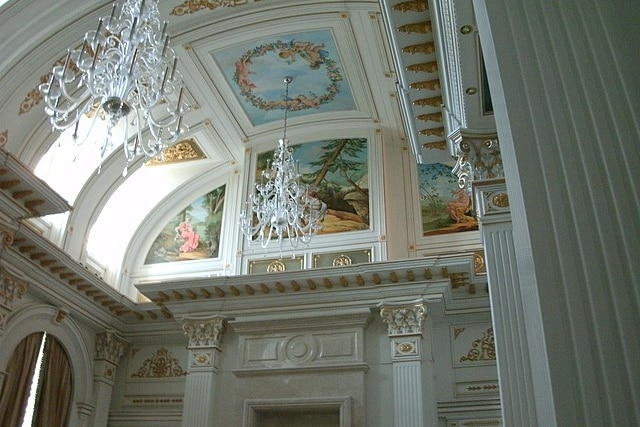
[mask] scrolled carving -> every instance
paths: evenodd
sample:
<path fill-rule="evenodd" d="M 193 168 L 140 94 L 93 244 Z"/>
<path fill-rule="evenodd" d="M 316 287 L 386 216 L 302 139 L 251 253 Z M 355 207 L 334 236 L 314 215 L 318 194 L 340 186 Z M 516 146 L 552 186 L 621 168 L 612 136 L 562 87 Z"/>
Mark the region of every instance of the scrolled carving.
<path fill-rule="evenodd" d="M 488 328 L 485 333 L 483 333 L 481 338 L 474 340 L 472 344 L 472 348 L 468 351 L 467 355 L 461 357 L 459 362 L 465 362 L 490 361 L 496 360 L 496 354 L 494 337 L 493 328 Z"/>
<path fill-rule="evenodd" d="M 422 324 L 427 314 L 426 306 L 422 303 L 414 303 L 416 304 L 398 305 L 383 305 L 380 312 L 382 319 L 388 326 L 388 335 L 391 337 L 395 336 L 418 335 L 422 335 Z"/>
<path fill-rule="evenodd" d="M 130 377 L 145 378 L 164 378 L 179 377 L 187 375 L 187 373 L 180 365 L 179 360 L 172 355 L 166 348 L 162 347 L 155 352 L 150 358 L 146 359 L 136 372 L 134 372 Z"/>
<path fill-rule="evenodd" d="M 459 187 L 464 189 L 471 195 L 471 182 L 490 179 L 504 178 L 503 165 L 500 150 L 499 142 L 497 138 L 482 138 L 478 139 L 470 138 L 462 138 L 457 145 L 457 162 L 452 171 L 452 172 L 458 176 L 458 183 Z"/>
<path fill-rule="evenodd" d="M 225 329 L 224 317 L 216 317 L 209 319 L 185 319 L 183 323 L 183 331 L 189 338 L 188 348 L 192 349 L 203 348 L 209 348 L 214 347 L 219 349 L 221 345 L 222 339 Z"/>

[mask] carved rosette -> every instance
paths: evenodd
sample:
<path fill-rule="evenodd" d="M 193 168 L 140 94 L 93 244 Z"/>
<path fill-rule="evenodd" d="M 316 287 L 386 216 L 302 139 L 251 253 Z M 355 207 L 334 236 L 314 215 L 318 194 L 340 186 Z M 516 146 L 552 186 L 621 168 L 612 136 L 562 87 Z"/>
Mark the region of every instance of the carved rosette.
<path fill-rule="evenodd" d="M 423 330 L 422 325 L 427 313 L 426 307 L 423 302 L 404 305 L 383 305 L 380 312 L 381 317 L 388 327 L 388 336 L 391 337 L 415 335 L 422 335 Z"/>
<path fill-rule="evenodd" d="M 421 343 L 419 337 L 414 336 L 412 337 L 408 337 L 392 338 L 392 358 L 396 360 L 406 359 L 411 358 L 419 358 L 421 355 Z"/>
<path fill-rule="evenodd" d="M 511 210 L 509 197 L 507 192 L 506 183 L 502 181 L 487 182 L 474 187 L 478 218 L 484 223 L 508 220 Z"/>
<path fill-rule="evenodd" d="M 224 317 L 213 317 L 215 318 L 203 319 L 185 319 L 183 323 L 183 333 L 189 337 L 188 349 L 192 349 L 215 348 L 220 350 L 222 339 L 225 329 Z"/>
<path fill-rule="evenodd" d="M 465 189 L 469 195 L 472 195 L 472 182 L 478 181 L 504 178 L 504 174 L 499 142 L 496 137 L 489 138 L 483 137 L 472 137 L 459 135 L 455 141 L 457 162 L 452 171 L 458 178 L 459 187 Z"/>

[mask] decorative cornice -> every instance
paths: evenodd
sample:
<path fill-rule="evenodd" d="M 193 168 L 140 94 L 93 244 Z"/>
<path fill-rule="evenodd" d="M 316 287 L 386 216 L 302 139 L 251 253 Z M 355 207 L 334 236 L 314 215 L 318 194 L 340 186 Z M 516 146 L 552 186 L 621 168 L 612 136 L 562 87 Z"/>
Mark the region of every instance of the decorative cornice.
<path fill-rule="evenodd" d="M 388 336 L 392 337 L 414 335 L 421 335 L 423 331 L 422 324 L 427 315 L 427 309 L 422 301 L 417 303 L 382 303 L 380 313 L 382 320 L 388 325 Z"/>
<path fill-rule="evenodd" d="M 183 328 L 184 334 L 188 336 L 189 340 L 187 348 L 191 349 L 214 348 L 220 350 L 223 336 L 225 329 L 225 319 L 221 316 L 214 316 L 216 317 L 205 319 L 184 319 L 183 324 Z"/>

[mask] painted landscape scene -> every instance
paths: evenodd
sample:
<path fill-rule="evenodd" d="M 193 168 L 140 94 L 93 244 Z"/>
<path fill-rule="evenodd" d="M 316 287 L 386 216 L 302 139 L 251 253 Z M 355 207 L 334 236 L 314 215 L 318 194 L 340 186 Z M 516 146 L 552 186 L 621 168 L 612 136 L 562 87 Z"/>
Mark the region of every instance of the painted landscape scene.
<path fill-rule="evenodd" d="M 145 264 L 164 263 L 169 262 L 195 260 L 218 257 L 225 192 L 224 185 L 200 197 L 175 215 L 164 227 L 155 240 L 145 259 Z"/>
<path fill-rule="evenodd" d="M 424 236 L 472 230 L 477 229 L 478 225 L 473 208 L 471 197 L 462 189 L 458 185 L 458 178 L 451 171 L 451 167 L 440 163 L 419 165 L 420 199 L 420 204 L 422 216 L 422 227 Z"/>
<path fill-rule="evenodd" d="M 327 211 L 320 234 L 345 232 L 369 229 L 369 213 L 368 146 L 366 138 L 343 138 L 313 142 L 292 146 L 293 156 L 299 164 L 302 183 L 307 185 L 327 207 Z M 273 150 L 258 155 L 256 176 L 260 177 L 267 164 L 273 157 Z"/>

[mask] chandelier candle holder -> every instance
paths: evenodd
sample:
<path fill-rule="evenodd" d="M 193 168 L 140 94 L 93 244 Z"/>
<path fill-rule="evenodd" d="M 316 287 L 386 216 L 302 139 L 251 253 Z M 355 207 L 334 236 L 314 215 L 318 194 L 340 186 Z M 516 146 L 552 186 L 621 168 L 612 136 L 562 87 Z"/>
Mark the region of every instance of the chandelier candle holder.
<path fill-rule="evenodd" d="M 240 227 L 247 239 L 259 241 L 262 248 L 266 249 L 273 238 L 277 239 L 281 252 L 284 238 L 287 238 L 293 248 L 298 247 L 299 241 L 307 245 L 313 236 L 322 229 L 322 224 L 327 208 L 325 203 L 315 196 L 308 185 L 301 184 L 298 164 L 294 159 L 287 137 L 287 117 L 291 102 L 289 95 L 289 85 L 293 80 L 288 76 L 283 79 L 286 86 L 285 97 L 284 134 L 273 154 L 273 159 L 262 173 L 262 182 L 255 184 L 255 191 L 249 198 L 240 216 Z"/>
<path fill-rule="evenodd" d="M 101 160 L 112 143 L 112 130 L 122 119 L 126 119 L 123 144 L 126 161 L 123 177 L 127 175 L 127 166 L 138 156 L 155 157 L 165 148 L 175 143 L 186 130 L 183 126 L 183 115 L 189 109 L 184 100 L 184 90 L 181 73 L 177 69 L 177 57 L 169 45 L 170 37 L 166 32 L 167 22 L 161 22 L 157 0 L 122 0 L 119 4 L 114 2 L 110 17 L 100 18 L 96 29 L 85 34 L 81 47 L 69 50 L 63 64 L 54 66 L 49 81 L 38 86 L 45 103 L 45 112 L 49 116 L 53 129 L 62 131 L 75 126 L 73 138 L 78 147 L 86 142 L 91 132 L 91 128 L 85 137 L 78 139 L 78 125 L 82 116 L 104 117 L 108 120 L 106 137 L 100 147 Z M 147 128 L 149 133 L 148 139 L 143 139 L 143 132 Z M 135 134 L 129 138 L 130 127 Z"/>

